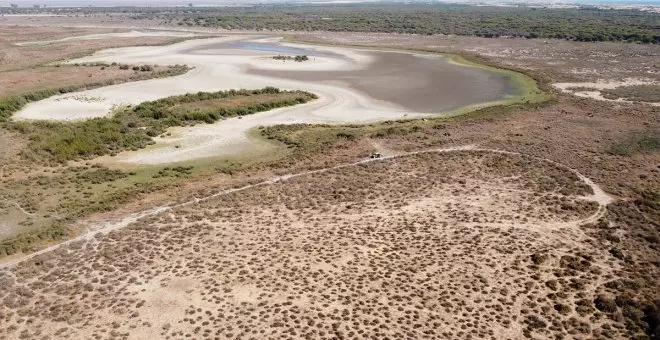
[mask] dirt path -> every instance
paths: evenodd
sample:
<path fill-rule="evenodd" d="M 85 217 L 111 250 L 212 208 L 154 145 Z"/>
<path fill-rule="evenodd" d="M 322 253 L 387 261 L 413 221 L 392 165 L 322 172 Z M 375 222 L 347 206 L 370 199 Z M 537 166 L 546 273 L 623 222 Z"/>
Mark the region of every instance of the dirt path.
<path fill-rule="evenodd" d="M 28 216 L 34 216 L 35 214 L 27 211 L 19 204 L 13 201 L 7 200 L 5 199 L 4 201 L 14 206 L 20 211 L 24 214 Z"/>
<path fill-rule="evenodd" d="M 173 210 L 177 208 L 184 207 L 221 196 L 250 189 L 255 187 L 273 184 L 293 178 L 345 168 L 367 163 L 375 162 L 425 153 L 468 151 L 466 150 L 492 152 L 511 155 L 520 155 L 526 157 L 531 157 L 520 153 L 502 150 L 479 148 L 473 145 L 407 152 L 389 155 L 378 158 L 369 158 L 354 162 L 321 169 L 292 174 L 281 175 L 258 183 L 247 185 L 242 187 L 223 190 L 211 195 L 174 205 L 161 206 L 128 215 L 121 219 L 108 222 L 96 228 L 89 228 L 88 231 L 72 239 L 48 247 L 40 251 L 13 259 L 0 264 L 0 269 L 9 268 L 22 262 L 40 255 L 54 250 L 77 241 L 88 241 L 100 233 L 106 233 L 123 228 L 142 218 Z M 577 227 L 582 224 L 595 222 L 603 216 L 609 203 L 613 202 L 613 198 L 608 195 L 594 182 L 576 170 L 549 159 L 532 157 L 564 168 L 572 172 L 590 187 L 595 194 L 581 198 L 596 202 L 599 206 L 595 213 L 581 220 L 562 223 L 562 227 Z"/>

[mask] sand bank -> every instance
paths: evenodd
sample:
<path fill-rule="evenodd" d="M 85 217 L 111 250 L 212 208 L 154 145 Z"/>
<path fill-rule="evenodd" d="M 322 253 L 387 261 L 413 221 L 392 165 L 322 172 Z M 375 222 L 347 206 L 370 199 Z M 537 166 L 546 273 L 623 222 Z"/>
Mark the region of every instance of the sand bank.
<path fill-rule="evenodd" d="M 440 56 L 434 57 L 409 53 L 381 52 L 347 48 L 281 43 L 279 38 L 252 36 L 228 36 L 217 38 L 187 41 L 169 46 L 119 48 L 106 50 L 71 62 L 114 62 L 132 64 L 155 64 L 162 65 L 185 64 L 195 67 L 192 71 L 180 76 L 122 84 L 54 97 L 30 104 L 15 115 L 16 119 L 72 120 L 108 116 L 117 105 L 132 105 L 169 96 L 201 91 L 213 91 L 271 86 L 289 90 L 303 90 L 313 92 L 319 96 L 318 100 L 304 105 L 261 113 L 239 119 L 228 119 L 215 124 L 171 129 L 172 136 L 159 139 L 156 147 L 123 154 L 118 158 L 122 162 L 153 164 L 187 160 L 233 153 L 251 143 L 245 133 L 250 129 L 263 125 L 303 123 L 360 123 L 405 118 L 424 117 L 464 106 L 504 99 L 510 94 L 511 86 L 505 77 L 481 69 L 457 65 Z M 310 60 L 303 62 L 273 60 L 274 55 L 302 53 L 310 56 Z M 93 103 L 79 98 L 94 98 Z"/>
<path fill-rule="evenodd" d="M 85 35 L 52 40 L 48 40 L 32 41 L 16 43 L 15 45 L 19 46 L 42 45 L 47 45 L 57 43 L 76 41 L 93 40 L 112 38 L 126 38 L 149 37 L 191 37 L 197 34 L 187 32 L 173 31 L 137 30 L 133 30 L 128 32 L 106 33 Z"/>

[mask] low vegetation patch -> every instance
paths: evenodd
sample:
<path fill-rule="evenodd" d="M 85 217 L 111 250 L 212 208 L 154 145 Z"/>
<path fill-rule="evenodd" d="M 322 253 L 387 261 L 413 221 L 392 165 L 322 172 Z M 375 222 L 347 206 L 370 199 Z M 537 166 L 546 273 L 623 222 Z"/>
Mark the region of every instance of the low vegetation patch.
<path fill-rule="evenodd" d="M 650 130 L 638 131 L 634 131 L 612 145 L 609 149 L 609 153 L 624 156 L 630 156 L 635 154 L 657 152 L 660 148 L 660 129 L 648 129 Z"/>
<path fill-rule="evenodd" d="M 629 101 L 650 102 L 660 102 L 660 85 L 633 85 L 631 86 L 624 86 L 611 89 L 602 90 L 601 92 L 604 97 L 608 99 L 617 99 L 622 98 Z"/>
<path fill-rule="evenodd" d="M 35 91 L 7 97 L 0 99 L 0 122 L 8 121 L 13 114 L 21 109 L 29 103 L 41 100 L 56 95 L 86 90 L 128 82 L 145 80 L 150 79 L 168 77 L 184 74 L 189 70 L 189 66 L 181 65 L 168 66 L 165 70 L 154 71 L 153 67 L 149 65 L 142 65 L 140 66 L 135 66 L 140 73 L 136 73 L 129 77 L 124 79 L 114 79 L 79 85 L 73 85 Z M 108 64 L 108 67 L 115 66 L 121 69 L 125 66 L 127 70 L 129 65 L 116 65 Z"/>
<path fill-rule="evenodd" d="M 67 238 L 72 234 L 72 230 L 70 228 L 66 227 L 60 222 L 52 222 L 51 224 L 33 231 L 21 234 L 17 236 L 0 241 L 0 258 L 21 252 L 28 253 L 42 247 L 44 243 L 59 240 L 63 240 Z"/>
<path fill-rule="evenodd" d="M 315 94 L 299 91 L 281 91 L 276 88 L 268 87 L 258 90 L 232 90 L 209 93 L 205 92 L 175 96 L 141 104 L 131 108 L 120 109 L 111 117 L 105 117 L 75 122 L 53 122 L 49 121 L 23 122 L 15 122 L 11 124 L 13 128 L 27 135 L 30 141 L 23 155 L 30 159 L 49 162 L 64 162 L 77 159 L 87 159 L 103 155 L 111 155 L 124 150 L 136 150 L 153 143 L 152 138 L 165 132 L 168 127 L 191 125 L 202 123 L 212 123 L 224 118 L 247 115 L 276 108 L 304 103 L 316 98 Z"/>
<path fill-rule="evenodd" d="M 56 166 L 69 160 L 89 158 L 143 147 L 153 142 L 152 137 L 164 133 L 168 127 L 209 123 L 228 117 L 241 116 L 284 106 L 296 105 L 317 98 L 314 94 L 298 91 L 283 91 L 270 87 L 257 90 L 235 90 L 207 93 L 203 92 L 171 97 L 135 106 L 118 109 L 112 117 L 70 122 L 30 121 L 8 121 L 2 125 L 23 134 L 28 141 L 22 152 L 24 166 L 35 167 L 40 163 Z M 52 168 L 21 179 L 5 179 L 0 194 L 5 210 L 18 206 L 28 214 L 10 236 L 0 241 L 0 257 L 22 252 L 31 252 L 52 242 L 70 237 L 76 231 L 67 227 L 79 218 L 95 213 L 109 211 L 144 194 L 179 185 L 178 179 L 188 179 L 201 174 L 191 165 L 144 169 L 134 172 L 127 172 L 90 164 Z"/>

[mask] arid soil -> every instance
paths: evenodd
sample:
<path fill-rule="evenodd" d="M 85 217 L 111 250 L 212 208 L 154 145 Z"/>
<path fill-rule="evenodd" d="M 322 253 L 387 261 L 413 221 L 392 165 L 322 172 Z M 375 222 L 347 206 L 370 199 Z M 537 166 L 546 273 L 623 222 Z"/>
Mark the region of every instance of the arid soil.
<path fill-rule="evenodd" d="M 181 38 L 181 33 L 173 33 L 169 35 L 141 34 L 125 29 L 32 27 L 18 26 L 6 26 L 0 25 L 0 97 L 25 93 L 45 89 L 49 89 L 86 84 L 114 79 L 123 79 L 131 76 L 134 72 L 130 70 L 119 70 L 115 67 L 109 68 L 68 65 L 59 67 L 51 66 L 52 62 L 80 57 L 102 48 L 143 45 L 157 45 L 169 43 Z M 98 39 L 98 34 L 104 34 L 102 39 Z M 73 37 L 83 37 L 80 39 L 70 39 Z"/>
<path fill-rule="evenodd" d="M 90 218 L 89 227 L 102 227 L 99 221 L 120 220 L 133 211 L 192 198 L 194 203 L 143 219 L 127 227 L 66 245 L 0 272 L 0 337 L 93 339 L 98 338 L 386 338 L 582 338 L 652 338 L 660 335 L 660 231 L 660 157 L 658 146 L 660 112 L 656 106 L 631 102 L 604 102 L 557 91 L 552 101 L 544 104 L 487 109 L 459 119 L 385 123 L 377 127 L 349 126 L 290 126 L 294 157 L 255 170 L 226 174 L 145 195 L 122 209 Z M 657 83 L 659 47 L 649 45 L 508 39 L 335 33 L 310 33 L 300 37 L 311 41 L 473 53 L 495 64 L 519 68 L 539 78 L 550 91 L 555 83 L 606 83 L 638 79 Z M 301 176 L 224 195 L 194 204 L 195 199 L 224 189 L 267 180 L 266 174 L 326 167 L 367 157 L 373 149 L 389 154 L 462 145 L 519 152 L 525 156 L 479 151 L 418 154 Z M 566 166 L 579 171 L 607 193 L 602 197 Z M 13 152 L 20 146 L 0 146 L 0 152 Z"/>
<path fill-rule="evenodd" d="M 56 88 L 64 84 L 68 86 L 84 85 L 91 83 L 115 80 L 119 82 L 141 72 L 128 69 L 123 71 L 117 66 L 112 67 L 98 66 L 74 66 L 64 65 L 56 67 L 40 67 L 14 71 L 0 72 L 0 97 L 22 94 L 28 92 Z M 166 69 L 166 67 L 156 67 L 152 69 L 157 72 Z M 72 96 L 79 96 L 76 93 Z"/>
<path fill-rule="evenodd" d="M 518 339 L 524 336 L 580 335 L 613 322 L 601 316 L 591 321 L 586 317 L 594 311 L 580 308 L 586 295 L 595 293 L 600 282 L 608 280 L 619 261 L 598 251 L 598 246 L 585 240 L 579 226 L 600 213 L 591 187 L 566 168 L 523 156 L 480 151 L 456 151 L 413 155 L 297 177 L 227 195 L 141 220 L 130 226 L 24 262 L 3 274 L 1 315 L 5 316 L 1 331 L 8 337 L 107 338 L 339 338 L 398 337 Z"/>
<path fill-rule="evenodd" d="M 148 45 L 157 45 L 166 43 L 173 40 L 173 37 L 163 36 L 130 36 L 112 35 L 104 39 L 91 39 L 55 41 L 56 40 L 79 36 L 88 36 L 92 34 L 119 32 L 131 32 L 127 29 L 77 28 L 6 26 L 0 25 L 0 71 L 5 71 L 21 69 L 30 66 L 38 65 L 58 60 L 83 56 L 99 49 L 125 46 Z M 33 42 L 36 41 L 54 41 L 47 44 L 22 45 L 15 45 L 24 42 Z"/>

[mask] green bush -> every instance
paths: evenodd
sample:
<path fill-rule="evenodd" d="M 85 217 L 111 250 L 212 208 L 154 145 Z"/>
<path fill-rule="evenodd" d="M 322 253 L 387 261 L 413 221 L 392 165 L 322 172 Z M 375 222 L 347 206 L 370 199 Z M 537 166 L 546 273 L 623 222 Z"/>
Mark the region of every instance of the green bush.
<path fill-rule="evenodd" d="M 594 301 L 594 303 L 595 307 L 599 310 L 606 313 L 611 313 L 616 312 L 617 308 L 616 303 L 610 298 L 602 295 L 598 295 Z"/>
<path fill-rule="evenodd" d="M 70 230 L 63 226 L 63 224 L 59 222 L 54 222 L 46 227 L 30 232 L 25 233 L 11 238 L 5 239 L 0 242 L 0 258 L 20 252 L 30 252 L 34 250 L 32 248 L 39 245 L 45 241 L 65 239 L 69 235 Z"/>
<path fill-rule="evenodd" d="M 242 116 L 275 108 L 303 103 L 316 98 L 315 94 L 299 91 L 282 91 L 270 86 L 259 90 L 233 90 L 208 93 L 202 92 L 164 98 L 156 101 L 146 102 L 131 108 L 119 111 L 112 117 L 105 117 L 73 122 L 27 121 L 8 123 L 13 129 L 27 135 L 30 141 L 24 155 L 35 160 L 62 162 L 79 159 L 87 159 L 103 155 L 114 154 L 124 150 L 142 148 L 152 143 L 152 138 L 165 132 L 168 127 L 190 125 L 201 123 L 213 123 L 225 117 Z M 276 98 L 270 101 L 257 104 L 246 104 L 234 107 L 199 109 L 191 109 L 178 105 L 209 100 L 256 96 L 266 94 L 282 94 L 282 99 Z M 295 100 L 291 100 L 292 95 Z"/>
<path fill-rule="evenodd" d="M 9 120 L 13 114 L 21 109 L 26 105 L 31 102 L 42 100 L 55 95 L 112 85 L 123 82 L 130 81 L 136 81 L 180 75 L 185 73 L 190 69 L 184 65 L 175 65 L 168 67 L 164 70 L 148 73 L 134 75 L 126 79 L 113 79 L 86 84 L 66 86 L 54 89 L 48 89 L 21 94 L 0 99 L 0 122 L 5 122 Z M 154 69 L 149 65 L 149 72 Z"/>

